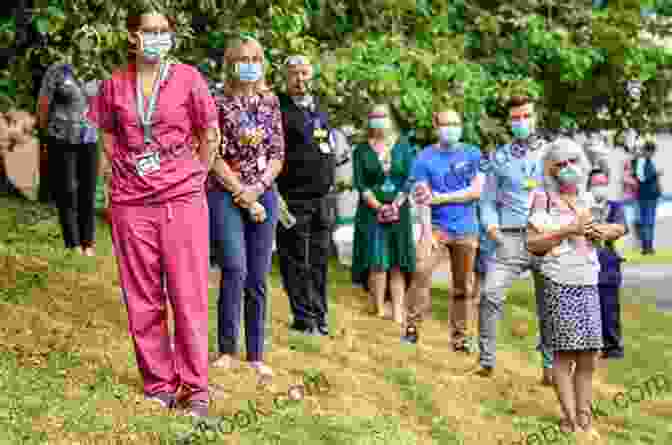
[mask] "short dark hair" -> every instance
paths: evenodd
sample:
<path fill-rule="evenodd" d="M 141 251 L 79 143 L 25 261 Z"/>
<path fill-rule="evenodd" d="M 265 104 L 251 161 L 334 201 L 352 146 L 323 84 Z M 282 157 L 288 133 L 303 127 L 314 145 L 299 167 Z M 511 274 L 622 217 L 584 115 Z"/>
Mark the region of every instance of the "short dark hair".
<path fill-rule="evenodd" d="M 533 103 L 533 101 L 529 96 L 523 95 L 515 95 L 510 98 L 508 102 L 508 108 L 520 107 L 529 104 Z"/>

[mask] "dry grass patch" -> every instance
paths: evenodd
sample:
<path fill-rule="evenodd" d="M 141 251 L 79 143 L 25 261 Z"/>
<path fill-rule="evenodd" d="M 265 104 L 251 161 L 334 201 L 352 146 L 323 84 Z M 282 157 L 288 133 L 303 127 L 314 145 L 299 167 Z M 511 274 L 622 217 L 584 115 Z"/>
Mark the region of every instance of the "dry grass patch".
<path fill-rule="evenodd" d="M 212 443 L 350 445 L 470 445 L 511 443 L 557 421 L 558 404 L 552 389 L 539 386 L 540 358 L 534 351 L 537 330 L 532 297 L 526 284 L 517 283 L 511 292 L 499 339 L 498 365 L 495 376 L 487 381 L 473 375 L 477 357 L 452 353 L 448 348 L 447 291 L 435 289 L 434 317 L 423 324 L 420 346 L 412 347 L 399 343 L 400 327 L 391 321 L 381 320 L 366 313 L 366 296 L 349 284 L 349 272 L 335 265 L 331 271 L 330 339 L 306 337 L 288 332 L 289 306 L 276 274 L 272 278 L 268 331 L 268 361 L 277 374 L 271 387 L 259 388 L 254 374 L 246 365 L 230 371 L 212 370 L 210 382 L 219 388 L 211 414 L 228 417 L 252 403 L 266 414 L 255 426 L 221 437 L 215 436 Z M 114 257 L 74 258 L 27 242 L 11 250 L 0 246 L 0 335 L 0 420 L 7 420 L 6 436 L 27 444 L 174 444 L 176 435 L 192 430 L 191 422 L 177 413 L 168 413 L 145 401 L 128 331 L 126 312 L 121 303 Z M 661 357 L 671 346 L 668 317 L 654 315 L 650 306 L 623 305 L 627 359 L 599 370 L 595 397 L 607 401 L 631 384 L 667 367 Z M 666 430 L 661 422 L 672 415 L 670 399 L 663 397 L 599 419 L 597 427 L 603 437 L 598 445 L 647 444 L 655 429 Z M 273 408 L 273 397 L 303 380 L 303 371 L 320 372 L 329 380 L 329 392 L 313 395 L 285 409 Z M 210 349 L 214 353 L 216 334 L 216 289 L 211 291 Z M 31 230 L 38 239 L 50 239 L 55 227 Z M 101 251 L 105 251 L 105 231 L 99 230 Z M 20 233 L 11 239 L 21 241 Z"/>

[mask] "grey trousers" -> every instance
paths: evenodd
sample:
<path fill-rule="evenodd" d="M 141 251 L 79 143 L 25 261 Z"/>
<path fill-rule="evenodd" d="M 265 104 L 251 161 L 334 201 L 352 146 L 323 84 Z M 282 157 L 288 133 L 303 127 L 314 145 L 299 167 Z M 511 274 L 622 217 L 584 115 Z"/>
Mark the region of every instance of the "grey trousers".
<path fill-rule="evenodd" d="M 526 232 L 518 233 L 502 233 L 502 242 L 497 246 L 495 260 L 493 265 L 486 275 L 479 307 L 479 332 L 480 366 L 494 367 L 496 360 L 497 321 L 502 318 L 506 293 L 510 288 L 514 279 L 519 278 L 524 271 L 532 271 L 536 297 L 537 312 L 541 336 L 538 348 L 542 353 L 544 367 L 550 368 L 552 364 L 552 355 L 546 341 L 543 328 L 545 307 L 544 284 L 543 278 L 539 270 L 538 259 L 528 252 L 526 246 Z"/>

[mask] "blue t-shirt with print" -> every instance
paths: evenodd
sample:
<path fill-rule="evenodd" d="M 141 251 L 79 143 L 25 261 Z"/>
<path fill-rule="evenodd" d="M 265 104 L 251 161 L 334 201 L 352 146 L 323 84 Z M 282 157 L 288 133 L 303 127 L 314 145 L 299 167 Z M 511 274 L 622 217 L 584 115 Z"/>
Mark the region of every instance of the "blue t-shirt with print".
<path fill-rule="evenodd" d="M 460 191 L 470 187 L 472 181 L 479 173 L 479 167 L 481 160 L 480 150 L 475 146 L 459 143 L 448 149 L 440 149 L 434 145 L 428 146 L 419 153 L 413 165 L 411 176 L 416 183 L 423 182 L 428 183 L 433 193 L 450 193 Z M 476 214 L 477 201 L 459 203 L 451 203 L 432 206 L 432 224 L 452 236 L 478 235 L 479 229 Z"/>

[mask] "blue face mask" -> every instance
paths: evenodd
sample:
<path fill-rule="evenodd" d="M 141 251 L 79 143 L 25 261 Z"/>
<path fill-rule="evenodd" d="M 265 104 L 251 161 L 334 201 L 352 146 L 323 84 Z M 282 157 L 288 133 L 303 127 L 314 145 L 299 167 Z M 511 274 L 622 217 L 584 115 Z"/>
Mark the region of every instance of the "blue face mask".
<path fill-rule="evenodd" d="M 389 124 L 387 118 L 373 118 L 369 119 L 369 128 L 378 129 L 383 129 L 388 128 Z"/>
<path fill-rule="evenodd" d="M 143 32 L 142 35 L 143 58 L 148 62 L 157 62 L 163 58 L 172 49 L 174 41 L 173 34 L 169 32 L 151 33 Z"/>
<path fill-rule="evenodd" d="M 235 71 L 241 81 L 248 82 L 256 82 L 261 78 L 262 74 L 262 67 L 260 63 L 237 63 L 235 66 Z"/>
<path fill-rule="evenodd" d="M 511 124 L 511 128 L 513 136 L 519 139 L 525 139 L 530 136 L 531 132 L 530 124 L 529 120 L 525 119 L 519 120 L 513 120 Z"/>
<path fill-rule="evenodd" d="M 439 128 L 439 136 L 441 144 L 445 146 L 449 146 L 454 144 L 458 142 L 462 135 L 462 128 L 459 126 L 444 126 Z"/>

